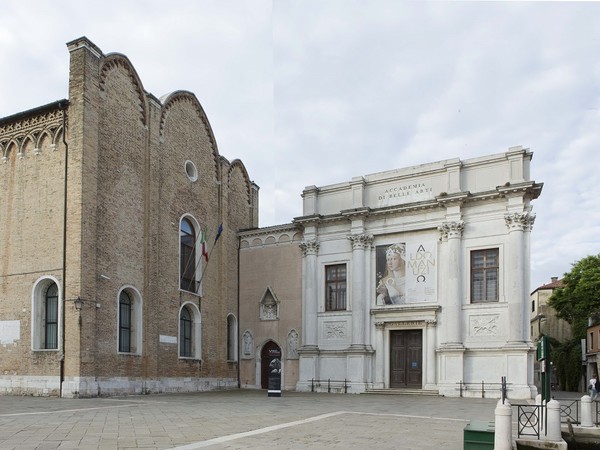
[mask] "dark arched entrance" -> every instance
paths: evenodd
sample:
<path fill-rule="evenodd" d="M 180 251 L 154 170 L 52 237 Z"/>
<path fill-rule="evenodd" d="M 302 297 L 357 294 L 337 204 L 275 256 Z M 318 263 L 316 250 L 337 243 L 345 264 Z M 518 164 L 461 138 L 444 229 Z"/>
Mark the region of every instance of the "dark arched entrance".
<path fill-rule="evenodd" d="M 272 359 L 273 359 L 272 355 L 276 353 L 281 354 L 281 349 L 276 343 L 272 341 L 268 341 L 263 347 L 261 351 L 261 389 L 268 389 L 269 365 Z"/>

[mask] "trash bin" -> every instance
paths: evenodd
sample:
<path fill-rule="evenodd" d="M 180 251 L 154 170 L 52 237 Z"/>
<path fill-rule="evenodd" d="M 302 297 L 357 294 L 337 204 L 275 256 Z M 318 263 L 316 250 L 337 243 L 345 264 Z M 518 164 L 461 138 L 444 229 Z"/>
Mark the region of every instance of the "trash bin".
<path fill-rule="evenodd" d="M 464 429 L 464 450 L 494 450 L 495 426 L 494 422 L 485 422 L 471 421 Z"/>

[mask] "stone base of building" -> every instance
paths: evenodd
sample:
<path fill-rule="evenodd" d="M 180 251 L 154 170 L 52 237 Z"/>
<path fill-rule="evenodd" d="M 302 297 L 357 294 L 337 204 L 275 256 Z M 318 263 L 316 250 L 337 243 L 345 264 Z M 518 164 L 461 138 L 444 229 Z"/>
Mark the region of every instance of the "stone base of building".
<path fill-rule="evenodd" d="M 198 392 L 222 389 L 230 389 L 237 388 L 238 384 L 236 379 L 206 378 L 193 378 L 189 377 L 148 379 L 121 377 L 92 379 L 80 378 L 72 380 L 65 380 L 63 387 L 63 397 L 85 397 L 131 395 L 188 392 Z M 98 387 L 94 393 L 94 386 Z"/>
<path fill-rule="evenodd" d="M 92 377 L 66 377 L 62 385 L 62 398 L 82 398 L 106 396 L 134 395 L 183 392 L 198 392 L 225 389 L 233 389 L 238 387 L 237 379 L 228 378 L 192 378 L 188 377 L 176 378 L 144 379 L 139 378 L 117 377 L 96 378 Z M 59 377 L 36 377 L 30 376 L 12 377 L 0 377 L 0 395 L 61 396 Z"/>
<path fill-rule="evenodd" d="M 0 376 L 0 395 L 20 395 L 43 396 L 60 396 L 60 384 L 58 376 L 51 377 L 37 376 Z"/>

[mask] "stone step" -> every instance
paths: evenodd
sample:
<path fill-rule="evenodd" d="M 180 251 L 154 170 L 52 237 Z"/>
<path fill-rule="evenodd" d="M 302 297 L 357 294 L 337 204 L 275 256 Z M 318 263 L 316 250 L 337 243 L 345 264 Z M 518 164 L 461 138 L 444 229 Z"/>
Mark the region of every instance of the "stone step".
<path fill-rule="evenodd" d="M 438 390 L 422 389 L 396 388 L 391 388 L 389 389 L 369 389 L 363 393 L 368 394 L 372 394 L 395 395 L 409 395 L 432 396 L 440 396 L 439 392 Z"/>

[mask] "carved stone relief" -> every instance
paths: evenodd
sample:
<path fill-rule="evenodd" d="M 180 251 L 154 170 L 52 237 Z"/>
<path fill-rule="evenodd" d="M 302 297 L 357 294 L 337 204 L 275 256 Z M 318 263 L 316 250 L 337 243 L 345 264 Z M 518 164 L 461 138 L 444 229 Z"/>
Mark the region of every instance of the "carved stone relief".
<path fill-rule="evenodd" d="M 279 303 L 270 287 L 267 288 L 260 303 L 259 316 L 261 320 L 279 320 Z"/>
<path fill-rule="evenodd" d="M 297 359 L 299 358 L 297 350 L 299 345 L 299 336 L 296 330 L 292 329 L 288 334 L 287 341 L 288 359 Z"/>
<path fill-rule="evenodd" d="M 487 336 L 497 336 L 499 328 L 498 321 L 499 323 L 499 315 L 483 315 L 479 316 L 471 316 L 469 323 L 469 332 L 470 336 L 478 337 Z"/>
<path fill-rule="evenodd" d="M 325 321 L 323 330 L 325 339 L 342 339 L 346 338 L 347 334 L 347 329 L 346 331 L 347 323 L 344 321 L 331 321 L 326 323 Z"/>
<path fill-rule="evenodd" d="M 253 338 L 252 333 L 248 330 L 246 330 L 243 335 L 243 350 L 242 357 L 248 359 L 253 357 Z"/>

